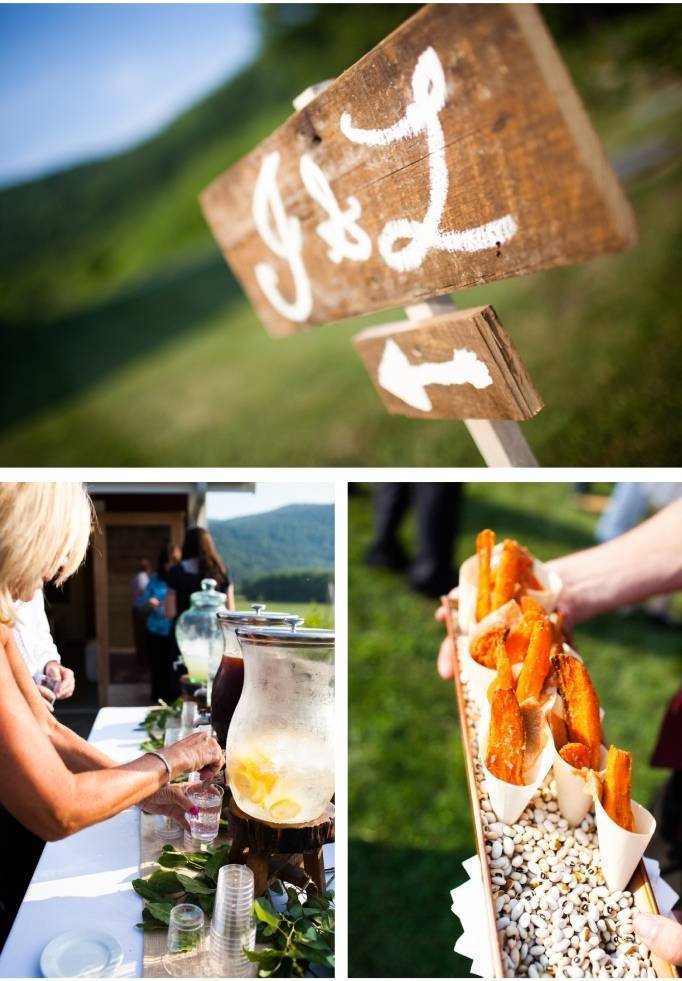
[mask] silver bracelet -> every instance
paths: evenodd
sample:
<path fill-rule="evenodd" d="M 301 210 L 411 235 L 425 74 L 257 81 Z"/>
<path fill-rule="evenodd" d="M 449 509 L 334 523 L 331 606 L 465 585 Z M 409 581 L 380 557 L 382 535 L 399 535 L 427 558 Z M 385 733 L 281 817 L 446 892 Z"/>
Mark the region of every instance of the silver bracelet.
<path fill-rule="evenodd" d="M 162 753 L 156 750 L 149 750 L 146 755 L 153 755 L 163 762 L 168 774 L 168 783 L 172 783 L 172 770 L 170 765 L 166 758 L 162 754 Z"/>

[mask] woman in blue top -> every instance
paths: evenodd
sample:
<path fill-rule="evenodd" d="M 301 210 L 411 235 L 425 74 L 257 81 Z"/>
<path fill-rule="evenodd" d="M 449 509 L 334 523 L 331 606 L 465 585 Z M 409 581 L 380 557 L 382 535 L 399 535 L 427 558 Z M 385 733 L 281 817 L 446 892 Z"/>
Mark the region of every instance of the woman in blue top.
<path fill-rule="evenodd" d="M 138 607 L 147 614 L 145 625 L 147 637 L 147 647 L 150 663 L 152 698 L 154 702 L 161 698 L 168 702 L 175 700 L 179 694 L 178 683 L 172 668 L 173 653 L 169 641 L 173 620 L 166 616 L 165 607 L 168 590 L 168 570 L 180 559 L 180 548 L 169 543 L 163 546 L 159 554 L 156 571 L 141 594 L 138 600 Z"/>

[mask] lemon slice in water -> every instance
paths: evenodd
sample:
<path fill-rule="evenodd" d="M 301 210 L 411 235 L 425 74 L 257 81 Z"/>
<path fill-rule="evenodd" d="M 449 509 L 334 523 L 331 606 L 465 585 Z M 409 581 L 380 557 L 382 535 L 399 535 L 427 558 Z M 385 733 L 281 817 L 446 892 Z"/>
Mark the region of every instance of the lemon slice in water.
<path fill-rule="evenodd" d="M 272 817 L 278 821 L 288 821 L 294 819 L 299 813 L 302 807 L 296 801 L 290 798 L 282 798 L 269 805 L 269 811 Z"/>

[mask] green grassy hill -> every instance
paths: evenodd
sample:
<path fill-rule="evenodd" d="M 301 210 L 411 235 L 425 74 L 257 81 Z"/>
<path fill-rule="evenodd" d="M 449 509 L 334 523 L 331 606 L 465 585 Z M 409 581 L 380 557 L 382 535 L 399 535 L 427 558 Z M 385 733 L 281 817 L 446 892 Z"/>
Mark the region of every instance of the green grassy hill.
<path fill-rule="evenodd" d="M 130 152 L 0 192 L 0 329 L 5 370 L 0 391 L 0 457 L 6 465 L 451 465 L 480 463 L 463 425 L 403 420 L 386 415 L 349 341 L 359 323 L 389 320 L 395 310 L 277 342 L 267 337 L 224 263 L 206 227 L 196 202 L 200 189 L 287 118 L 292 98 L 310 83 L 339 73 L 406 17 L 413 8 L 399 5 L 352 6 L 263 6 L 263 47 L 255 63 L 156 137 Z M 626 187 L 639 219 L 641 243 L 633 253 L 463 292 L 456 297 L 459 306 L 491 302 L 512 335 L 547 405 L 524 430 L 543 464 L 676 464 L 682 404 L 676 369 L 682 354 L 677 282 L 682 233 L 682 92 L 678 6 L 630 10 L 606 20 L 603 7 L 568 13 L 550 6 L 545 9 L 601 136 L 628 176 Z"/>
<path fill-rule="evenodd" d="M 282 507 L 265 513 L 224 520 L 210 520 L 209 529 L 219 551 L 227 564 L 238 585 L 244 580 L 257 578 L 272 572 L 300 570 L 334 570 L 334 507 L 330 505 L 301 504 Z"/>

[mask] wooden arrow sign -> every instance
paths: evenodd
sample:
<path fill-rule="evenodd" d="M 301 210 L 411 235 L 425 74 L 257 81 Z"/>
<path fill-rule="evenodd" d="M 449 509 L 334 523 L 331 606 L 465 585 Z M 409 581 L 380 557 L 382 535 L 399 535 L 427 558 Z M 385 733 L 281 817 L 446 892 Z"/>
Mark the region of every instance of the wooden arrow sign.
<path fill-rule="evenodd" d="M 421 321 L 384 325 L 365 330 L 354 336 L 353 341 L 387 409 L 391 413 L 419 418 L 517 420 L 529 419 L 542 409 L 543 404 L 511 342 L 492 308 L 488 306 L 449 313 Z"/>
<path fill-rule="evenodd" d="M 540 269 L 578 262 L 634 244 L 634 217 L 537 9 L 527 4 L 436 4 L 426 6 L 330 85 L 246 157 L 213 182 L 200 196 L 204 213 L 228 261 L 267 328 L 275 335 Z"/>

